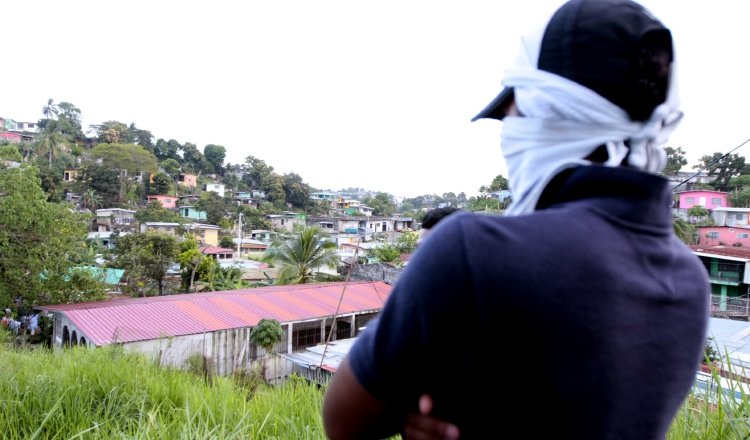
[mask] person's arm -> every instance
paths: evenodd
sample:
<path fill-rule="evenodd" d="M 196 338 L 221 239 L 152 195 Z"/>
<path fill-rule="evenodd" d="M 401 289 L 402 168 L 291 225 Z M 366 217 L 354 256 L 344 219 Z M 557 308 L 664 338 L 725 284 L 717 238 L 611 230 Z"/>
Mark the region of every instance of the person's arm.
<path fill-rule="evenodd" d="M 437 329 L 446 329 L 445 320 L 466 308 L 468 295 L 455 293 L 468 291 L 465 276 L 457 276 L 453 271 L 463 268 L 462 235 L 458 224 L 452 228 L 444 229 L 442 238 L 428 240 L 414 257 L 394 288 L 377 320 L 368 324 L 368 328 L 360 334 L 329 385 L 324 401 L 323 416 L 326 432 L 332 439 L 381 438 L 403 432 L 408 427 L 415 433 L 440 431 L 445 424 L 431 416 L 431 410 L 418 413 L 420 395 L 440 387 L 439 381 L 424 381 L 431 376 L 425 373 L 436 353 L 437 343 L 443 336 Z M 440 400 L 434 403 L 440 409 Z M 447 219 L 446 226 L 453 222 Z"/>
<path fill-rule="evenodd" d="M 326 434 L 331 440 L 342 439 L 374 439 L 387 437 L 398 433 L 404 421 L 395 419 L 388 415 L 385 403 L 373 396 L 359 384 L 352 371 L 347 357 L 342 362 L 336 372 L 326 392 L 323 407 L 323 418 Z"/>

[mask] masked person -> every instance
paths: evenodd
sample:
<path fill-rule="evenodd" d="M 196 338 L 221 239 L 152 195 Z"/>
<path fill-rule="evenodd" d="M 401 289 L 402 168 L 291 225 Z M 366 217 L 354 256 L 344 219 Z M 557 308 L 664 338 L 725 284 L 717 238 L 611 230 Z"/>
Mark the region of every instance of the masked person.
<path fill-rule="evenodd" d="M 326 431 L 331 438 L 374 438 L 403 432 L 408 437 L 493 438 L 521 430 L 525 438 L 586 439 L 662 439 L 693 383 L 703 349 L 708 316 L 709 284 L 704 266 L 674 234 L 670 209 L 671 193 L 668 181 L 658 175 L 665 164 L 664 141 L 681 117 L 677 102 L 676 59 L 669 30 L 642 6 L 629 0 L 573 0 L 563 4 L 540 31 L 523 38 L 518 62 L 504 75 L 502 92 L 476 118 L 502 119 L 501 148 L 507 163 L 513 201 L 504 217 L 457 213 L 444 220 L 415 254 L 393 290 L 379 318 L 363 332 L 340 367 L 326 393 L 323 412 Z"/>

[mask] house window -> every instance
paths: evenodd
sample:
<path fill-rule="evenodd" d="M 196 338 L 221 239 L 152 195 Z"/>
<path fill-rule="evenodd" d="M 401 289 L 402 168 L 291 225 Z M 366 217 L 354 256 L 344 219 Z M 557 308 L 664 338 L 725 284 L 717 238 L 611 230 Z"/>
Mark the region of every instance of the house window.
<path fill-rule="evenodd" d="M 712 205 L 715 206 L 721 206 L 722 202 L 722 199 L 720 198 L 712 198 L 711 201 Z"/>
<path fill-rule="evenodd" d="M 693 197 L 686 197 L 685 199 L 685 203 L 688 204 L 694 204 L 695 202 L 695 198 Z"/>
<path fill-rule="evenodd" d="M 717 231 L 711 231 L 706 234 L 706 237 L 712 239 L 718 239 L 719 237 L 719 232 Z"/>
<path fill-rule="evenodd" d="M 283 217 L 280 221 L 282 226 L 284 225 L 284 220 Z"/>
<path fill-rule="evenodd" d="M 737 238 L 743 239 L 741 238 L 746 238 L 750 237 L 750 234 L 746 233 L 739 233 L 738 235 L 737 233 Z"/>
<path fill-rule="evenodd" d="M 736 215 L 736 219 L 737 221 L 741 221 L 745 219 L 745 214 L 741 213 L 737 214 Z"/>

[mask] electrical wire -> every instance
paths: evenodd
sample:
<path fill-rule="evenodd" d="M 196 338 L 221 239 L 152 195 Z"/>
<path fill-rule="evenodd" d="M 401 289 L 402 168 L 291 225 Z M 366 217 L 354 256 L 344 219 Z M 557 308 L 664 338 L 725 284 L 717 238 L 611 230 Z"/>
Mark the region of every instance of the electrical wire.
<path fill-rule="evenodd" d="M 747 139 L 739 145 L 723 155 L 702 167 L 698 168 L 698 171 L 673 187 L 672 186 L 672 191 L 686 183 L 698 175 L 703 171 L 727 157 L 733 152 L 748 143 L 750 139 Z"/>

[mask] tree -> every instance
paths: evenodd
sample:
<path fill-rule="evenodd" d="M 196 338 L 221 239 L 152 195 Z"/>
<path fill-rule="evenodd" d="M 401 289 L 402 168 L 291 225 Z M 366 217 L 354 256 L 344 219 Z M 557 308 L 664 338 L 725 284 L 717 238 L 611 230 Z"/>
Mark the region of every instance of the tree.
<path fill-rule="evenodd" d="M 688 163 L 685 157 L 685 153 L 680 146 L 675 149 L 668 146 L 664 148 L 666 153 L 667 158 L 667 162 L 662 174 L 668 176 L 674 176 Z"/>
<path fill-rule="evenodd" d="M 169 159 L 173 159 L 177 161 L 181 159 L 178 153 L 181 150 L 182 146 L 177 140 L 171 139 L 167 141 L 161 138 L 157 140 L 154 150 L 154 153 L 158 160 L 163 161 Z"/>
<path fill-rule="evenodd" d="M 93 212 L 95 211 L 97 207 L 101 206 L 102 199 L 96 194 L 96 190 L 93 188 L 89 188 L 84 192 L 82 200 L 84 207 L 85 207 Z"/>
<path fill-rule="evenodd" d="M 272 203 L 278 208 L 285 209 L 286 207 L 286 194 L 284 190 L 284 181 L 282 177 L 274 173 L 270 175 L 268 179 L 269 183 L 264 189 L 267 200 Z"/>
<path fill-rule="evenodd" d="M 127 140 L 129 143 L 133 143 L 142 146 L 150 151 L 154 152 L 153 134 L 149 130 L 139 129 L 137 128 L 135 123 L 131 123 L 128 129 Z"/>
<path fill-rule="evenodd" d="M 504 190 L 509 190 L 509 185 L 508 181 L 503 175 L 497 175 L 490 184 L 489 191 L 492 192 Z"/>
<path fill-rule="evenodd" d="M 38 136 L 35 144 L 37 154 L 48 156 L 49 166 L 51 169 L 53 159 L 59 152 L 67 147 L 67 141 L 65 136 L 60 132 L 56 121 L 50 120 L 43 130 Z"/>
<path fill-rule="evenodd" d="M 267 356 L 273 353 L 274 346 L 283 340 L 284 332 L 282 327 L 278 321 L 271 319 L 261 319 L 251 332 L 250 339 L 257 345 L 264 349 Z M 265 377 L 266 365 L 263 362 L 261 374 L 264 379 Z"/>
<path fill-rule="evenodd" d="M 19 162 L 23 161 L 23 157 L 19 150 L 15 145 L 4 144 L 0 146 L 0 161 L 14 161 Z"/>
<path fill-rule="evenodd" d="M 395 205 L 390 195 L 383 192 L 379 192 L 373 197 L 369 197 L 364 200 L 364 204 L 373 209 L 373 214 L 377 216 L 389 215 L 395 211 Z"/>
<path fill-rule="evenodd" d="M 60 111 L 59 107 L 55 104 L 53 99 L 49 98 L 47 104 L 42 108 L 42 112 L 46 120 L 50 120 L 55 119 Z"/>
<path fill-rule="evenodd" d="M 227 191 L 231 192 L 232 190 L 237 191 L 240 186 L 240 181 L 236 174 L 232 172 L 233 173 L 225 173 L 222 179 L 222 181 L 226 187 Z"/>
<path fill-rule="evenodd" d="M 696 228 L 688 222 L 681 219 L 674 219 L 673 225 L 675 233 L 680 240 L 689 245 L 696 244 Z"/>
<path fill-rule="evenodd" d="M 272 225 L 269 219 L 264 214 L 262 210 L 252 208 L 245 206 L 240 206 L 239 209 L 243 216 L 242 228 L 244 232 L 250 232 L 255 229 L 270 230 Z"/>
<path fill-rule="evenodd" d="M 69 205 L 48 202 L 35 167 L 22 166 L 17 168 L 0 168 L 0 251 L 0 304 L 12 304 L 18 298 L 25 307 L 43 304 L 69 303 L 102 299 L 105 291 L 103 284 L 86 275 L 72 275 L 76 266 L 90 263 L 86 242 L 87 226 L 90 216 L 71 211 Z"/>
<path fill-rule="evenodd" d="M 234 210 L 235 208 L 228 199 L 224 198 L 213 192 L 209 191 L 200 194 L 200 198 L 196 204 L 196 208 L 206 212 L 207 222 L 214 225 L 218 225 L 221 220 L 227 217 L 229 212 Z"/>
<path fill-rule="evenodd" d="M 131 143 L 132 141 L 129 135 L 129 127 L 124 123 L 116 121 L 107 121 L 97 125 L 91 125 L 91 127 L 97 134 L 97 142 L 102 143 L 109 143 L 113 144 L 120 143 Z"/>
<path fill-rule="evenodd" d="M 224 162 L 226 154 L 226 148 L 220 145 L 209 144 L 204 147 L 204 158 L 211 164 L 212 168 L 212 172 L 220 175 L 224 174 L 223 162 Z"/>
<path fill-rule="evenodd" d="M 250 188 L 266 191 L 271 184 L 270 179 L 272 174 L 274 174 L 274 168 L 267 165 L 264 161 L 253 156 L 248 156 L 245 160 L 245 166 L 247 167 L 247 171 L 243 176 L 242 180 L 247 183 Z"/>
<path fill-rule="evenodd" d="M 168 194 L 170 190 L 173 181 L 167 173 L 163 172 L 159 172 L 153 175 L 152 174 L 153 183 L 151 183 L 149 178 L 149 186 L 147 192 L 147 194 L 151 195 L 155 194 L 160 195 Z"/>
<path fill-rule="evenodd" d="M 300 209 L 306 209 L 311 205 L 310 192 L 310 186 L 303 181 L 302 177 L 295 173 L 284 174 L 282 187 L 285 194 L 285 201 Z"/>
<path fill-rule="evenodd" d="M 102 165 L 109 168 L 119 170 L 126 170 L 129 175 L 135 175 L 140 172 L 154 173 L 158 170 L 158 166 L 156 158 L 153 153 L 141 146 L 133 144 L 129 144 L 108 143 L 106 144 L 98 144 L 91 150 L 90 155 L 93 159 L 97 159 L 101 160 Z"/>
<path fill-rule="evenodd" d="M 183 288 L 188 292 L 195 292 L 197 288 L 196 280 L 207 280 L 217 264 L 213 259 L 200 252 L 197 241 L 192 237 L 188 237 L 180 243 L 180 251 L 177 260 L 180 263 Z"/>
<path fill-rule="evenodd" d="M 181 171 L 181 166 L 179 162 L 174 159 L 169 158 L 161 162 L 160 165 L 164 172 L 168 174 L 173 181 L 176 181 Z"/>
<path fill-rule="evenodd" d="M 335 243 L 323 240 L 321 230 L 316 227 L 301 227 L 289 239 L 282 237 L 275 239 L 265 254 L 267 259 L 281 266 L 276 284 L 302 284 L 320 281 L 331 281 L 340 277 L 321 272 L 317 269 L 324 267 L 335 268 L 338 262 L 338 258 L 335 253 Z"/>
<path fill-rule="evenodd" d="M 182 147 L 182 153 L 183 163 L 186 168 L 191 171 L 196 173 L 202 170 L 203 154 L 197 149 L 196 145 L 188 142 L 186 142 Z"/>
<path fill-rule="evenodd" d="M 709 185 L 718 190 L 728 189 L 731 178 L 743 174 L 750 174 L 746 168 L 745 159 L 737 154 L 725 154 L 718 152 L 710 156 L 704 155 L 700 160 L 699 164 L 693 167 L 699 169 L 704 169 L 709 176 L 714 176 L 717 178 Z"/>
<path fill-rule="evenodd" d="M 81 117 L 81 110 L 71 103 L 67 102 L 61 102 L 58 106 L 58 112 L 57 123 L 61 132 L 70 139 L 77 141 L 84 140 L 85 137 L 82 130 Z"/>
<path fill-rule="evenodd" d="M 390 244 L 384 244 L 372 250 L 373 255 L 382 263 L 400 264 L 400 259 L 401 253 L 399 249 L 395 246 Z"/>
<path fill-rule="evenodd" d="M 94 190 L 99 197 L 100 205 L 104 206 L 119 202 L 120 198 L 121 186 L 120 176 L 118 172 L 108 167 L 94 163 L 90 163 L 82 167 L 78 176 L 78 180 L 85 183 L 90 189 Z"/>
<path fill-rule="evenodd" d="M 687 212 L 689 216 L 694 217 L 706 217 L 710 215 L 709 211 L 704 207 L 699 205 L 696 205 L 689 208 Z"/>
<path fill-rule="evenodd" d="M 731 206 L 736 207 L 750 207 L 750 188 L 746 187 L 741 187 L 743 188 L 735 192 L 729 197 L 730 203 L 731 201 Z"/>
<path fill-rule="evenodd" d="M 146 296 L 148 281 L 156 285 L 159 297 L 164 294 L 164 282 L 169 266 L 176 261 L 178 254 L 178 247 L 176 238 L 169 234 L 161 232 L 152 231 L 144 233 L 135 233 L 119 237 L 113 251 L 115 258 L 113 264 L 126 270 L 129 288 L 138 296 Z"/>
<path fill-rule="evenodd" d="M 419 233 L 415 232 L 404 232 L 398 239 L 396 243 L 396 248 L 402 253 L 406 254 L 414 252 L 416 250 L 419 239 Z"/>

